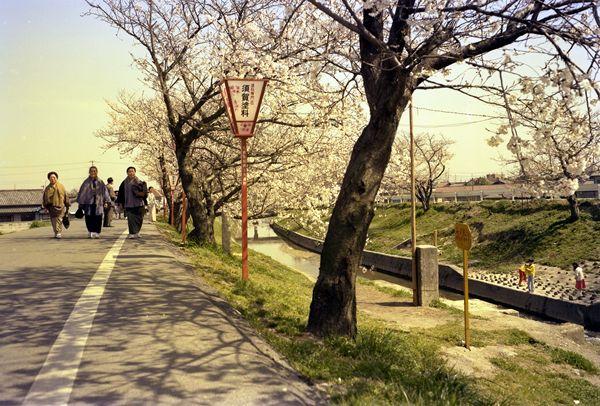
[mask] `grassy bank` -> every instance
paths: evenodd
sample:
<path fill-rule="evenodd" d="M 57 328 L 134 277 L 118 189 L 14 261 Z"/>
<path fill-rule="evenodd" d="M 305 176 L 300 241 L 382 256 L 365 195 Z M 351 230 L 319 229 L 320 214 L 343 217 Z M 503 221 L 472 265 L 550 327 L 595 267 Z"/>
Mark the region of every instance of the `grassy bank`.
<path fill-rule="evenodd" d="M 403 331 L 397 325 L 384 322 L 359 312 L 359 333 L 355 341 L 342 338 L 317 340 L 304 332 L 312 293 L 312 283 L 302 275 L 259 253 L 252 252 L 250 256 L 251 278 L 246 284 L 240 281 L 241 264 L 238 255 L 230 256 L 217 249 L 187 245 L 184 252 L 192 258 L 199 275 L 241 313 L 269 344 L 285 357 L 295 369 L 309 380 L 328 392 L 334 404 L 492 404 L 503 402 L 514 404 L 530 404 L 529 401 L 573 404 L 574 398 L 585 404 L 600 403 L 599 390 L 584 380 L 554 372 L 553 368 L 576 359 L 577 354 L 552 358 L 551 348 L 537 342 L 522 331 L 503 332 L 474 329 L 474 340 L 479 345 L 512 345 L 519 355 L 496 367 L 500 374 L 519 367 L 519 380 L 507 380 L 499 385 L 495 378 L 482 380 L 472 379 L 448 367 L 442 356 L 443 348 L 455 346 L 461 334 L 460 313 L 449 309 L 438 309 L 449 322 L 444 328 Z M 527 389 L 527 380 L 537 376 L 545 377 L 533 391 L 529 391 L 524 403 L 513 395 Z M 179 246 L 180 238 L 170 227 L 162 225 L 163 233 Z M 537 358 L 525 361 L 534 363 L 534 368 L 521 364 L 522 358 L 529 351 L 534 351 Z M 402 294 L 397 294 L 395 300 L 401 300 Z M 368 283 L 364 288 L 373 289 Z M 578 358 L 577 362 L 586 363 Z"/>
<path fill-rule="evenodd" d="M 564 203 L 555 201 L 495 202 L 480 202 L 482 203 L 436 204 L 425 214 L 421 209 L 417 209 L 417 232 L 419 244 L 433 244 L 435 229 L 438 234 L 438 243 L 443 261 L 461 265 L 462 253 L 454 246 L 454 224 L 459 221 L 468 223 L 474 235 L 474 244 L 471 254 L 472 263 L 479 268 L 502 272 L 512 271 L 528 258 L 533 257 L 537 263 L 569 269 L 572 262 L 581 260 L 600 261 L 600 203 L 584 202 L 581 208 L 581 219 L 573 224 L 567 221 L 569 214 Z M 378 208 L 369 230 L 367 249 L 401 255 L 410 254 L 409 247 L 398 249 L 394 247 L 410 238 L 410 207 L 407 203 Z M 302 228 L 290 220 L 284 224 L 302 232 Z"/>
<path fill-rule="evenodd" d="M 29 228 L 31 229 L 43 227 L 47 227 L 51 225 L 51 222 L 48 220 L 36 220 L 31 223 Z"/>

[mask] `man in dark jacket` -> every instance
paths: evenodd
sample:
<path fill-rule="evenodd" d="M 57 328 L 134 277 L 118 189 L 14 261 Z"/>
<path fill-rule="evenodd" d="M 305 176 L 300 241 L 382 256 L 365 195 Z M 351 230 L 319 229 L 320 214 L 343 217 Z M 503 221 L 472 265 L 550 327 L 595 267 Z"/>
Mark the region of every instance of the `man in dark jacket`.
<path fill-rule="evenodd" d="M 140 238 L 140 231 L 142 226 L 145 213 L 145 199 L 148 193 L 146 183 L 140 180 L 136 175 L 136 169 L 133 167 L 127 167 L 127 176 L 120 185 L 117 199 L 117 203 L 124 208 L 128 222 L 129 232 L 128 238 Z"/>

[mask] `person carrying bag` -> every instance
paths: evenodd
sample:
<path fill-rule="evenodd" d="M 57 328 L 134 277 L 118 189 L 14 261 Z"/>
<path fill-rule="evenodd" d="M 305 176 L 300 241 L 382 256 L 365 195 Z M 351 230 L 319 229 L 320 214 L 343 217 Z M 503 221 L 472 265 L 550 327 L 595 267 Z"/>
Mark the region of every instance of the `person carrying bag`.
<path fill-rule="evenodd" d="M 58 174 L 52 171 L 47 174 L 47 177 L 50 183 L 44 190 L 43 195 L 43 206 L 49 213 L 52 227 L 55 239 L 61 239 L 64 217 L 70 204 L 66 191 L 63 185 L 58 182 Z"/>

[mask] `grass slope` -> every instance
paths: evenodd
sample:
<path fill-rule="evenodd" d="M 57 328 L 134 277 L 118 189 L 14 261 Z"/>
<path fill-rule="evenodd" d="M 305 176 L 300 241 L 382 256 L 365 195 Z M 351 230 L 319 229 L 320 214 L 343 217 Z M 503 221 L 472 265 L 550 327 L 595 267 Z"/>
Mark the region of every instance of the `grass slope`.
<path fill-rule="evenodd" d="M 447 311 L 453 321 L 447 327 L 403 332 L 395 325 L 378 320 L 359 312 L 359 333 L 356 339 L 336 338 L 318 340 L 304 332 L 312 294 L 312 284 L 307 278 L 264 255 L 254 252 L 250 255 L 251 276 L 247 283 L 240 280 L 241 261 L 238 255 L 229 256 L 217 248 L 208 248 L 187 244 L 184 249 L 192 259 L 199 275 L 241 313 L 269 344 L 285 357 L 298 372 L 328 392 L 333 403 L 353 405 L 376 404 L 456 405 L 469 404 L 524 404 L 554 402 L 573 404 L 573 398 L 590 405 L 600 403 L 600 390 L 583 379 L 554 374 L 551 368 L 561 364 L 568 364 L 597 373 L 588 361 L 573 353 L 567 351 L 552 353 L 553 349 L 535 341 L 524 332 L 517 330 L 484 332 L 474 329 L 474 340 L 479 345 L 507 344 L 516 346 L 519 352 L 517 360 L 497 360 L 501 378 L 505 381 L 471 379 L 449 368 L 441 355 L 441 348 L 457 344 L 462 330 L 460 313 Z M 159 225 L 174 244 L 180 245 L 180 236 L 167 225 Z M 521 357 L 529 351 L 535 352 L 536 357 L 526 360 L 527 365 L 523 367 Z M 514 394 L 525 390 L 529 392 L 526 398 L 513 399 Z M 518 370 L 518 378 L 511 376 L 509 370 Z M 535 389 L 531 389 L 530 382 L 535 382 Z"/>
<path fill-rule="evenodd" d="M 512 271 L 529 257 L 533 257 L 537 263 L 569 269 L 572 262 L 581 260 L 600 261 L 600 202 L 583 202 L 580 221 L 572 223 L 567 221 L 569 213 L 565 203 L 554 201 L 496 202 L 489 201 L 480 203 L 436 204 L 425 214 L 421 209 L 417 209 L 417 232 L 419 244 L 433 244 L 434 230 L 438 230 L 438 243 L 443 261 L 461 265 L 462 253 L 454 246 L 454 224 L 461 221 L 469 224 L 474 236 L 474 244 L 470 257 L 475 267 L 492 271 L 505 272 Z M 377 208 L 368 235 L 367 249 L 402 255 L 410 255 L 409 247 L 400 250 L 394 247 L 410 238 L 410 207 L 407 203 Z M 301 232 L 306 232 L 290 221 L 283 224 Z"/>

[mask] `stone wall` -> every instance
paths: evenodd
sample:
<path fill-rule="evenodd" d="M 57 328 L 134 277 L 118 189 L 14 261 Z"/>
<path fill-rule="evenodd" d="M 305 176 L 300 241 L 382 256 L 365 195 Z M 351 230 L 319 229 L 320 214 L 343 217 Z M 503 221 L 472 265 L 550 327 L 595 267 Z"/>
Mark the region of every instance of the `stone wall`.
<path fill-rule="evenodd" d="M 600 303 L 588 305 L 566 301 L 536 294 L 531 294 L 508 287 L 470 279 L 469 284 L 469 292 L 471 297 L 480 298 L 498 304 L 561 321 L 571 322 L 583 325 L 588 329 L 600 331 Z M 362 266 L 376 268 L 381 271 L 410 280 L 411 276 L 411 258 L 364 250 Z M 273 223 L 272 228 L 277 235 L 288 242 L 315 253 L 322 254 L 322 241 L 285 229 Z M 463 287 L 462 270 L 452 265 L 439 264 L 439 287 L 462 293 Z"/>

